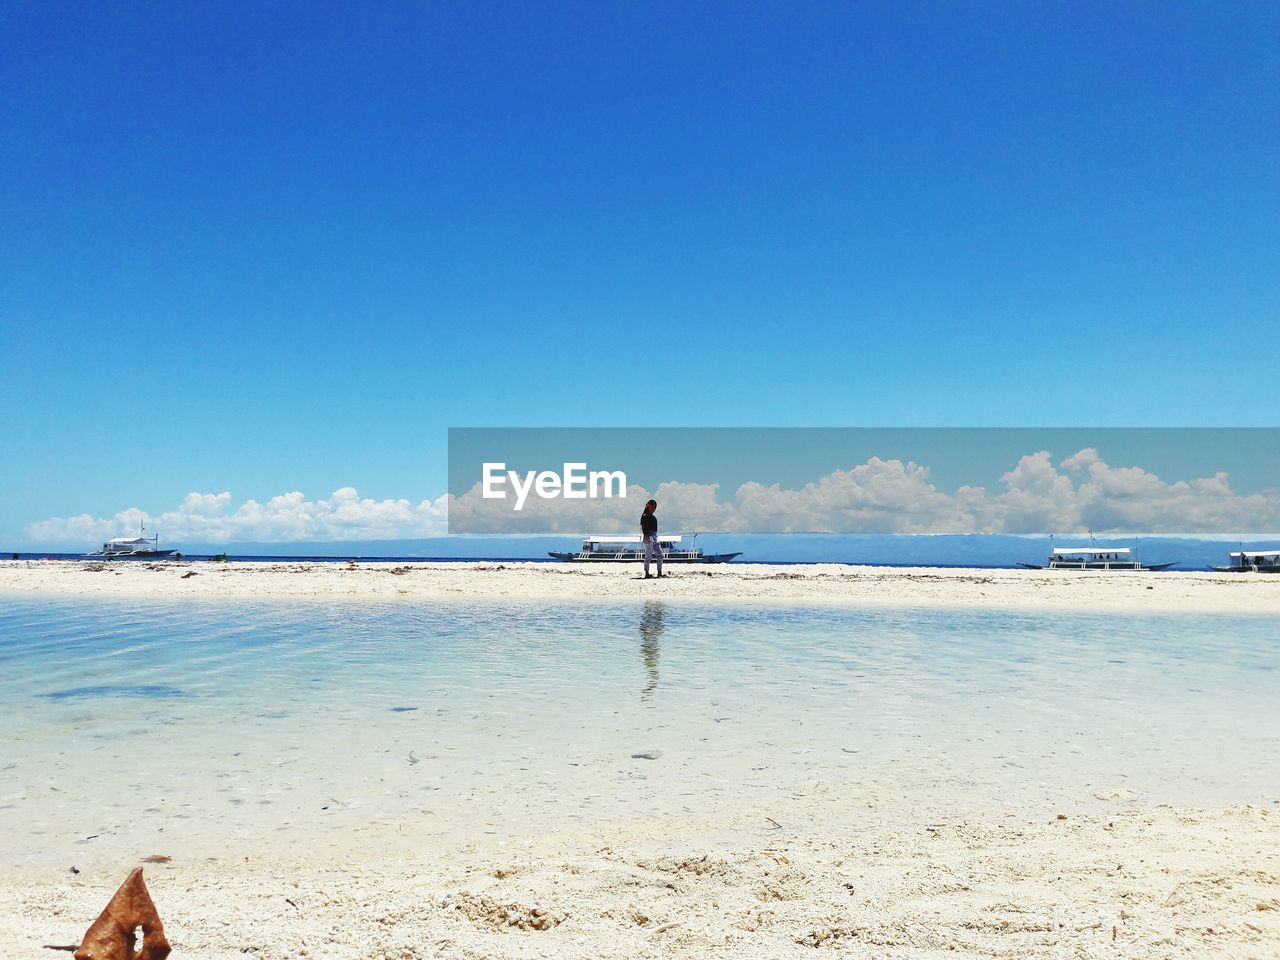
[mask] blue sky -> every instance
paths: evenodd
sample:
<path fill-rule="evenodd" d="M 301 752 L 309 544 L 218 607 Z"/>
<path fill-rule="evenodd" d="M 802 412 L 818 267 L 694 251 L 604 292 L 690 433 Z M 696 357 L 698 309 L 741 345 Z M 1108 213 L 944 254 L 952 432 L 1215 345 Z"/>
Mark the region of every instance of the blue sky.
<path fill-rule="evenodd" d="M 1276 381 L 1279 295 L 1280 16 L 1274 4 L 428 4 L 117 5 L 4 3 L 0 50 L 0 428 L 7 462 L 0 479 L 0 537 L 50 516 L 170 509 L 192 490 L 263 499 L 290 490 L 320 497 L 348 484 L 372 498 L 434 498 L 445 490 L 446 427 L 464 425 L 1274 425 L 1274 402 L 1245 399 Z"/>

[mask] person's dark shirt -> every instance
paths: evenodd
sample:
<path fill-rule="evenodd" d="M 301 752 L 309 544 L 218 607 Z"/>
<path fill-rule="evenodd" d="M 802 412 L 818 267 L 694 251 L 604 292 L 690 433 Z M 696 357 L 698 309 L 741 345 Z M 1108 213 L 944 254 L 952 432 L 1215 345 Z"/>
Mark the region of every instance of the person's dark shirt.
<path fill-rule="evenodd" d="M 641 515 L 640 524 L 642 532 L 645 536 L 656 534 L 658 529 L 656 514 L 647 510 Z"/>

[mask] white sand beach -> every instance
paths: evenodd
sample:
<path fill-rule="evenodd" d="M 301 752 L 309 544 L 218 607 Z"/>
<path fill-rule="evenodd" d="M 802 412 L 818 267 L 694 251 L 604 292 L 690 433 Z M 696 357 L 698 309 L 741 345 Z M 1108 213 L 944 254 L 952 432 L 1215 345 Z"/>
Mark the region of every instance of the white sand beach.
<path fill-rule="evenodd" d="M 585 717 L 583 723 L 621 725 L 627 736 L 665 736 L 666 754 L 602 753 L 604 742 L 550 744 L 545 758 L 530 751 L 547 733 L 493 739 L 485 759 L 448 756 L 482 750 L 492 721 L 438 719 L 431 713 L 363 712 L 351 734 L 371 755 L 333 758 L 331 781 L 318 787 L 277 747 L 295 737 L 290 719 L 253 719 L 254 739 L 216 756 L 215 733 L 134 731 L 124 741 L 64 740 L 45 768 L 7 743 L 16 763 L 0 764 L 0 808 L 29 826 L 8 822 L 9 863 L 0 873 L 0 959 L 55 956 L 39 946 L 75 943 L 132 867 L 141 863 L 177 958 L 382 960 L 536 958 L 758 958 L 828 954 L 864 958 L 1280 958 L 1280 805 L 1270 774 L 1239 769 L 1248 745 L 1234 743 L 1221 768 L 1187 771 L 1189 789 L 1203 793 L 1225 776 L 1222 804 L 1164 803 L 1178 785 L 1166 770 L 1154 791 L 1139 786 L 1158 768 L 1129 769 L 1071 726 L 1041 750 L 1013 756 L 996 744 L 973 743 L 971 756 L 911 739 L 874 751 L 812 748 L 801 736 L 821 724 L 792 711 L 793 728 L 768 743 L 739 706 L 733 721 L 722 704 L 690 717 L 688 730 Z M 771 604 L 947 610 L 1218 614 L 1273 613 L 1280 609 L 1280 579 L 1205 573 L 1102 574 L 777 565 L 674 568 L 669 579 L 644 582 L 632 568 L 541 563 L 126 563 L 0 562 L 0 601 L 130 599 L 257 601 L 333 601 L 341 611 L 378 607 L 395 623 L 400 600 L 454 608 L 485 600 L 587 601 L 660 599 L 734 611 Z M 208 758 L 155 772 L 142 760 L 96 781 L 64 766 L 70 756 L 123 757 L 153 741 L 165 736 Z M 482 772 L 474 794 L 423 793 L 433 773 Z M 1117 738 L 1186 737 L 1136 715 Z M 123 788 L 135 770 L 164 788 Z M 93 701 L 70 699 L 67 717 L 89 710 Z M 1274 746 L 1259 745 L 1259 764 L 1273 762 Z M 178 714 L 195 710 L 199 702 L 174 701 Z M 1006 715 L 1025 727 L 1025 704 Z M 400 804 L 381 811 L 365 794 Z M 315 742 L 332 735 L 313 725 Z"/>
<path fill-rule="evenodd" d="M 742 564 L 672 566 L 663 580 L 642 580 L 637 565 L 579 564 L 544 562 L 335 563 L 331 562 L 146 562 L 35 561 L 0 561 L 0 592 L 158 598 L 407 599 L 440 600 L 517 598 L 544 599 L 649 599 L 727 602 L 845 603 L 858 605 L 1167 612 L 1280 613 L 1280 576 L 1202 572 L 1117 573 L 1014 570 L 870 567 L 833 564 Z"/>
<path fill-rule="evenodd" d="M 825 955 L 874 958 L 956 957 L 1272 958 L 1280 955 L 1280 809 L 1131 811 L 1118 802 L 1113 812 L 1083 816 L 992 811 L 965 817 L 938 815 L 928 807 L 848 810 L 839 820 L 803 819 L 799 808 L 771 819 L 756 811 L 733 823 L 679 824 L 545 838 L 531 822 L 528 841 L 503 849 L 477 844 L 454 851 L 414 850 L 399 858 L 317 866 L 269 857 L 146 865 L 147 880 L 177 958 L 330 958 L 334 960 L 418 960 L 422 958 L 750 958 Z M 54 956 L 38 946 L 75 942 L 133 864 L 157 848 L 113 869 L 0 878 L 0 957 Z"/>

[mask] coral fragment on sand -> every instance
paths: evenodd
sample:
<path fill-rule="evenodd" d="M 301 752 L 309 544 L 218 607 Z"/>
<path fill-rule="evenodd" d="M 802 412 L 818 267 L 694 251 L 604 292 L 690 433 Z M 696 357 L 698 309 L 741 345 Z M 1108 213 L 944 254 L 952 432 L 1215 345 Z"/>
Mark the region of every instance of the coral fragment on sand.
<path fill-rule="evenodd" d="M 165 960 L 172 950 L 165 937 L 162 923 L 144 882 L 142 868 L 135 868 L 110 900 L 103 911 L 89 928 L 74 955 L 75 960 Z M 142 932 L 140 941 L 135 940 L 139 928 Z"/>

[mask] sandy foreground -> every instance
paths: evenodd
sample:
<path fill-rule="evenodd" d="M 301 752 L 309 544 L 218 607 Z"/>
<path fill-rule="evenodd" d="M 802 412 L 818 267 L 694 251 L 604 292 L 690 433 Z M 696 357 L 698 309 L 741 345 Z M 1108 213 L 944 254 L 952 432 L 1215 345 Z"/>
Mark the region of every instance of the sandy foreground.
<path fill-rule="evenodd" d="M 797 957 L 827 954 L 873 958 L 976 957 L 1268 958 L 1280 956 L 1280 809 L 1248 807 L 1217 812 L 1120 810 L 1104 815 L 931 817 L 926 809 L 894 816 L 869 811 L 833 824 L 770 821 L 754 815 L 742 823 L 604 831 L 576 837 L 538 837 L 511 849 L 464 848 L 454 854 L 299 869 L 278 860 L 148 864 L 146 876 L 178 958 L 395 958 Z M 0 957 L 54 957 L 41 944 L 69 944 L 78 938 L 133 864 L 116 871 L 0 879 Z"/>
<path fill-rule="evenodd" d="M 726 602 L 848 603 L 869 606 L 907 606 L 1172 612 L 1280 613 L 1280 576 L 1199 572 L 1112 573 L 1011 570 L 857 567 L 836 564 L 672 566 L 663 581 L 640 579 L 637 565 L 463 562 L 402 564 L 262 562 L 250 563 L 168 562 L 4 561 L 0 563 L 0 592 L 163 598 L 360 599 L 411 599 L 434 600 L 483 599 L 609 600 L 652 599 Z"/>

